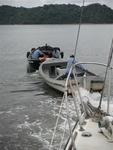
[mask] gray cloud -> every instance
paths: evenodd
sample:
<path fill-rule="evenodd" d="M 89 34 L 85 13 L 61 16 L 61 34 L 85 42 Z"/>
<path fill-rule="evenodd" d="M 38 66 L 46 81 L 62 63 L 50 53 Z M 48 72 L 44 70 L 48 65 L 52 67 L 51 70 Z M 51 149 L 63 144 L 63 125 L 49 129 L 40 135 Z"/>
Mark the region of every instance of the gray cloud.
<path fill-rule="evenodd" d="M 63 4 L 63 3 L 67 4 L 72 3 L 70 4 L 75 4 L 82 5 L 83 1 L 84 0 L 0 0 L 0 5 L 6 5 L 17 6 L 32 7 L 41 6 L 45 4 Z M 113 8 L 113 0 L 85 0 L 85 4 L 87 5 L 88 4 L 95 3 L 99 3 L 108 5 L 108 6 Z"/>

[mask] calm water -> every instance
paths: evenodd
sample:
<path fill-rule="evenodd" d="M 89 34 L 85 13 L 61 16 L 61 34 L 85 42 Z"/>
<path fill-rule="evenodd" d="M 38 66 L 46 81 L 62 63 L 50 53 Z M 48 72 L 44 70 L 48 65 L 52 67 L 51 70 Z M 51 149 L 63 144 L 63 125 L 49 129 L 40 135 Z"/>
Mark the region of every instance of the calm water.
<path fill-rule="evenodd" d="M 62 95 L 51 89 L 46 86 L 43 82 L 38 72 L 33 74 L 26 74 L 26 52 L 30 50 L 33 47 L 37 47 L 46 43 L 52 46 L 57 46 L 61 48 L 61 50 L 65 52 L 65 58 L 67 58 L 70 54 L 74 52 L 77 30 L 78 26 L 74 25 L 16 25 L 11 26 L 0 26 L 0 150 L 48 150 L 48 146 L 50 141 L 53 129 L 60 104 L 61 99 Z M 113 37 L 113 25 L 82 25 L 81 28 L 80 38 L 77 51 L 77 56 L 78 60 L 83 61 L 97 61 L 106 63 L 109 52 L 111 41 Z M 64 117 L 61 121 L 61 126 L 63 123 Z M 56 143 L 57 146 L 58 139 Z M 62 130 L 62 127 L 59 129 Z"/>

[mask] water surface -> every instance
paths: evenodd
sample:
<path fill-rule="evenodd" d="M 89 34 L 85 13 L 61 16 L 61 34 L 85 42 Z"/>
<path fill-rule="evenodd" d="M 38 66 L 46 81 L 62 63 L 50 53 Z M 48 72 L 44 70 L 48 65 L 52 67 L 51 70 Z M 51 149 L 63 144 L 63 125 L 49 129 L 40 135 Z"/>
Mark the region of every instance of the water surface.
<path fill-rule="evenodd" d="M 56 46 L 60 47 L 65 54 L 66 59 L 70 54 L 74 53 L 76 38 L 77 31 L 78 27 L 77 25 L 8 25 L 4 25 L 0 27 L 0 150 L 44 150 L 48 149 L 49 144 L 53 130 L 61 101 L 62 95 L 58 93 L 44 84 L 38 72 L 31 74 L 26 74 L 26 52 L 29 51 L 33 47 L 37 47 L 46 44 L 46 43 L 52 46 Z M 77 59 L 81 61 L 98 61 L 106 64 L 108 56 L 112 37 L 113 37 L 113 25 L 82 25 L 81 27 L 80 38 L 77 49 Z M 60 121 L 60 126 L 59 130 L 62 130 L 62 125 L 65 118 L 65 113 Z M 58 138 L 54 144 L 54 145 L 58 145 Z"/>

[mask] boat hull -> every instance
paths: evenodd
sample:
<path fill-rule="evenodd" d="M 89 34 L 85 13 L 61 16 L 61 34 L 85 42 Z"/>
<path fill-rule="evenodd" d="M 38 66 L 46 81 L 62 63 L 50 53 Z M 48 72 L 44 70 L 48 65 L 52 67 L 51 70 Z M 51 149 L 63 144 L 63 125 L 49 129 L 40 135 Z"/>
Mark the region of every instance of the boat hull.
<path fill-rule="evenodd" d="M 45 82 L 47 84 L 53 88 L 61 92 L 64 92 L 66 90 L 65 87 L 66 78 L 63 78 L 62 80 L 62 75 L 64 74 L 67 63 L 68 62 L 64 60 L 60 60 L 52 59 L 50 60 L 45 62 L 41 64 L 41 66 L 39 68 L 39 72 L 41 76 Z M 91 72 L 87 71 L 85 72 L 89 75 L 87 76 L 89 77 L 85 78 L 86 84 L 86 89 L 90 91 L 98 91 L 100 92 L 102 90 L 103 86 L 103 81 L 102 79 L 98 77 L 94 74 Z M 83 87 L 84 85 L 84 74 L 83 69 L 78 69 L 77 75 L 79 75 L 77 78 L 79 86 Z M 74 78 L 71 78 L 69 79 L 70 83 L 68 83 L 68 91 L 69 94 L 72 93 L 71 87 L 69 85 L 71 83 L 75 89 L 76 91 L 76 84 Z M 83 75 L 80 75 L 81 73 Z"/>

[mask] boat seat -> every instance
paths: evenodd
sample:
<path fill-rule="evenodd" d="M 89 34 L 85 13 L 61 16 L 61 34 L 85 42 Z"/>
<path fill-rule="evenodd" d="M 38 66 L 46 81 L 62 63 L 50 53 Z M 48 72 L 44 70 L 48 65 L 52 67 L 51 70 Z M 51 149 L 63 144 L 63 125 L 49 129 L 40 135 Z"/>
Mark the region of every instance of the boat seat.
<path fill-rule="evenodd" d="M 59 76 L 63 75 L 64 74 L 65 74 L 66 69 L 56 68 L 56 74 Z"/>
<path fill-rule="evenodd" d="M 66 73 L 65 75 L 66 69 L 56 68 L 56 72 L 57 76 L 56 79 L 58 80 L 62 80 L 66 78 L 67 78 L 67 77 Z M 77 72 L 76 76 L 78 77 L 82 77 L 84 74 L 84 72 Z M 71 75 L 70 75 L 72 79 L 73 77 L 72 73 Z"/>

